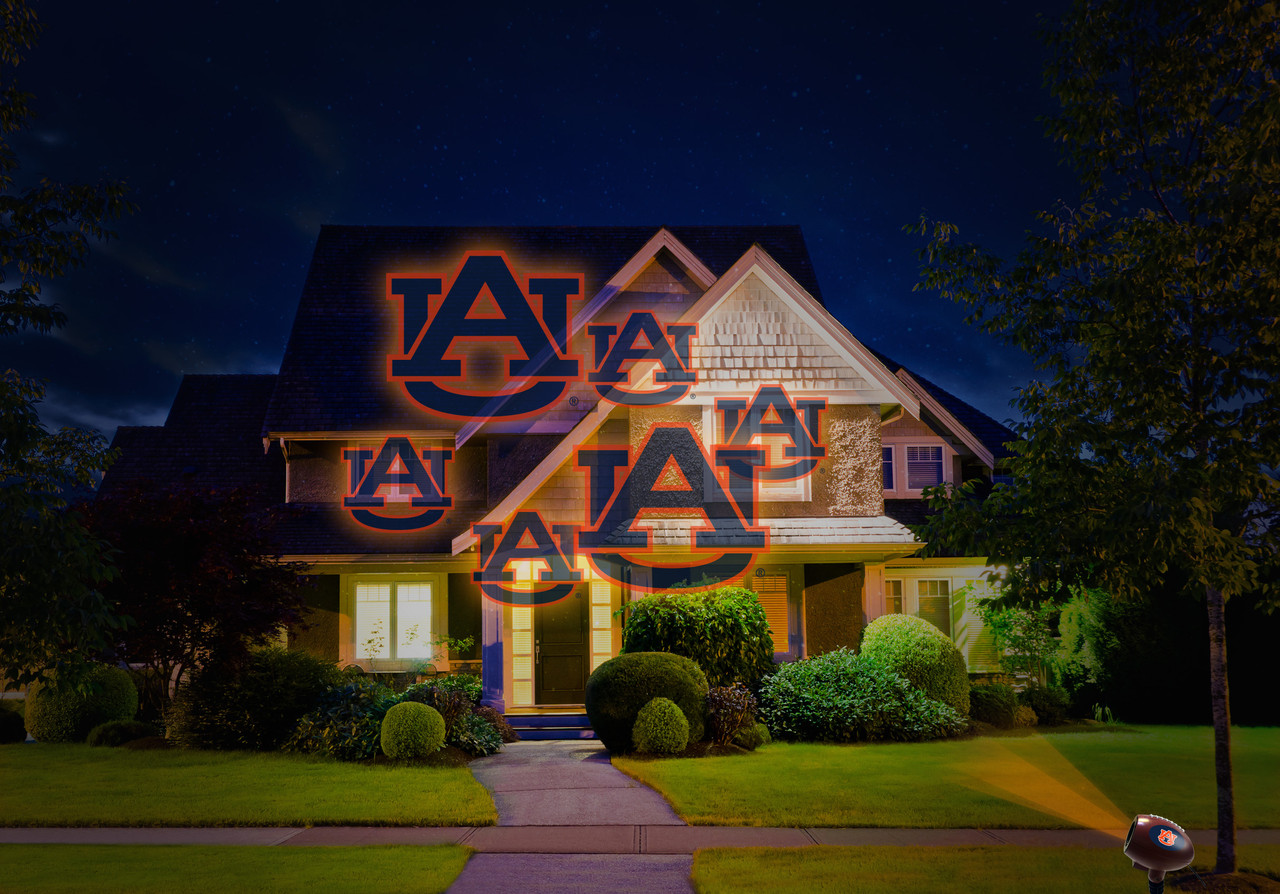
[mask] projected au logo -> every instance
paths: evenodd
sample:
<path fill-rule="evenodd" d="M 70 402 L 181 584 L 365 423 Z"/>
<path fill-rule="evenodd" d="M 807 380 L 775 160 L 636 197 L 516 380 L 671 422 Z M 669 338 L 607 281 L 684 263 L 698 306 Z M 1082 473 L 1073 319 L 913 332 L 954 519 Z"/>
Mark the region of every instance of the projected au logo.
<path fill-rule="evenodd" d="M 654 406 L 672 403 L 686 396 L 696 379 L 690 360 L 690 339 L 696 335 L 697 326 L 669 324 L 663 327 L 651 312 L 633 312 L 628 318 L 620 334 L 616 325 L 598 324 L 588 325 L 585 330 L 593 339 L 594 356 L 599 359 L 596 368 L 588 374 L 587 381 L 594 384 L 599 395 L 612 403 L 630 406 Z M 664 388 L 640 391 L 629 388 L 631 374 L 623 369 L 624 364 L 635 364 L 653 360 L 659 365 L 653 380 Z"/>
<path fill-rule="evenodd" d="M 388 380 L 400 383 L 408 397 L 421 408 L 438 415 L 459 419 L 483 418 L 516 419 L 544 411 L 562 398 L 570 383 L 581 378 L 581 358 L 569 354 L 570 302 L 583 294 L 582 276 L 530 276 L 522 286 L 503 252 L 474 252 L 467 254 L 453 278 L 434 274 L 391 273 L 387 277 L 387 298 L 400 304 L 399 354 L 388 354 Z"/>
<path fill-rule="evenodd" d="M 371 449 L 346 449 L 342 456 L 348 467 L 349 495 L 342 501 L 355 520 L 368 527 L 388 531 L 415 531 L 437 524 L 453 504 L 452 497 L 446 494 L 445 463 L 452 459 L 452 450 L 425 448 L 420 455 L 407 437 L 389 437 L 375 455 Z M 393 508 L 397 502 L 422 512 L 382 514 L 373 510 L 386 509 L 390 498 Z"/>
<path fill-rule="evenodd" d="M 472 574 L 486 597 L 500 603 L 510 605 L 547 605 L 568 596 L 583 576 L 574 567 L 573 535 L 576 528 L 570 525 L 555 525 L 550 530 L 538 512 L 523 511 L 517 513 L 509 526 L 495 525 L 472 525 L 472 532 L 480 541 L 480 569 Z M 516 578 L 509 566 L 516 561 L 546 564 L 531 587 L 521 588 L 509 586 Z"/>
<path fill-rule="evenodd" d="M 759 388 L 749 404 L 745 400 L 720 398 L 715 403 L 716 410 L 722 417 L 726 444 L 733 446 L 747 446 L 761 436 L 780 436 L 790 443 L 784 450 L 784 456 L 794 462 L 759 470 L 758 477 L 760 481 L 785 481 L 803 478 L 812 473 L 826 454 L 825 447 L 819 443 L 821 414 L 827 407 L 827 399 L 792 400 L 781 385 L 767 385 Z"/>

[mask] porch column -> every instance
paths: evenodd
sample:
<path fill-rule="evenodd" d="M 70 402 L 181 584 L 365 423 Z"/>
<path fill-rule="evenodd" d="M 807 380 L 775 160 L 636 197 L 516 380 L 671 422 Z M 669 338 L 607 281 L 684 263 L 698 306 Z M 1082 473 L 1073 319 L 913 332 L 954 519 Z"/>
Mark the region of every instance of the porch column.
<path fill-rule="evenodd" d="M 481 651 L 483 688 L 481 702 L 501 712 L 505 712 L 504 689 L 505 676 L 503 630 L 503 608 L 497 602 L 482 596 L 482 647 Z"/>

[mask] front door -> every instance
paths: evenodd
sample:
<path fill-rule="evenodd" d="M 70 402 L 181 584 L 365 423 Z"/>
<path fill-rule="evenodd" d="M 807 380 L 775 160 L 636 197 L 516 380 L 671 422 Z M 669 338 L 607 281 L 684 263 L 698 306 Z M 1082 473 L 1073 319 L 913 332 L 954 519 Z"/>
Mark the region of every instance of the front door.
<path fill-rule="evenodd" d="M 541 705 L 583 704 L 585 697 L 585 686 L 588 675 L 589 633 L 587 587 L 577 587 L 572 594 L 556 603 L 534 608 L 535 658 L 535 703 Z"/>

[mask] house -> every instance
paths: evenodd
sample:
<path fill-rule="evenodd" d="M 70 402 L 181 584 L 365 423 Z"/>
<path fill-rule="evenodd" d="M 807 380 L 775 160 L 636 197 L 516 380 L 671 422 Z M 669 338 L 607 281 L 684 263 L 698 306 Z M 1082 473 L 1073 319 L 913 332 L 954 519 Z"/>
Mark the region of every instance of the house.
<path fill-rule="evenodd" d="M 778 661 L 858 644 L 862 627 L 885 612 L 919 613 L 955 637 L 975 672 L 993 671 L 995 658 L 963 588 L 982 579 L 985 558 L 917 559 L 920 544 L 905 525 L 921 518 L 923 486 L 996 474 L 1013 434 L 958 398 L 867 348 L 829 314 L 797 227 L 326 227 L 322 228 L 279 373 L 274 376 L 186 376 L 163 427 L 121 427 L 114 443 L 123 455 L 103 481 L 103 493 L 142 477 L 212 486 L 247 485 L 265 504 L 289 505 L 280 533 L 286 558 L 307 563 L 314 578 L 311 628 L 290 633 L 289 645 L 374 671 L 401 668 L 416 660 L 482 668 L 486 701 L 508 712 L 581 704 L 587 675 L 621 648 L 621 605 L 652 590 L 723 578 L 755 589 L 768 614 Z M 444 635 L 476 641 L 470 650 L 445 655 L 437 640 Z"/>

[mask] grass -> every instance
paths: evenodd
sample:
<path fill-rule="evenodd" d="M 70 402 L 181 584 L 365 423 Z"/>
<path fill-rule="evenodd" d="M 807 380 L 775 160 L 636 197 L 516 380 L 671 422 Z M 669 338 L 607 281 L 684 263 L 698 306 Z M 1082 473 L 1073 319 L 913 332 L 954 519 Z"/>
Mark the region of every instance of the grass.
<path fill-rule="evenodd" d="M 462 870 L 472 850 L 450 844 L 425 847 L 314 847 L 5 845 L 4 891 L 46 894 L 85 891 L 89 879 L 96 894 L 168 894 L 175 891 L 209 894 L 224 892 L 253 892 L 260 894 L 336 894 L 340 892 L 386 889 L 389 883 L 397 890 L 439 894 L 446 891 Z"/>
<path fill-rule="evenodd" d="M 1134 814 L 1154 811 L 1192 829 L 1217 826 L 1211 729 L 1204 727 L 1093 727 L 1091 733 L 1065 733 L 906 744 L 853 745 L 773 744 L 750 754 L 717 758 L 652 760 L 616 757 L 613 765 L 662 793 L 688 823 L 710 825 L 959 828 L 1127 828 Z M 1237 728 L 1232 731 L 1237 820 L 1240 828 L 1278 828 L 1280 817 L 1280 728 Z"/>
<path fill-rule="evenodd" d="M 1041 848 L 1001 847 L 964 848 L 958 847 L 914 848 L 876 846 L 775 849 L 766 848 L 710 849 L 695 854 L 692 877 L 697 894 L 755 894 L 761 890 L 776 894 L 842 894 L 855 889 L 860 894 L 896 894 L 900 892 L 983 892 L 987 894 L 1021 894 L 1025 891 L 1103 894 L 1132 894 L 1145 889 L 1145 874 L 1133 869 L 1119 849 L 1059 847 Z M 1280 877 L 1280 846 L 1252 845 L 1237 849 L 1241 869 Z M 1213 847 L 1198 848 L 1194 868 L 1203 873 L 1211 867 L 1215 856 Z"/>
<path fill-rule="evenodd" d="M 138 751 L 82 745 L 25 744 L 0 747 L 0 826 L 142 826 L 493 825 L 497 818 L 492 799 L 466 768 L 434 768 L 410 766 L 349 764 L 292 755 L 174 750 Z"/>

